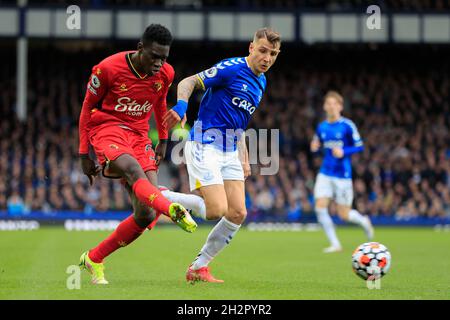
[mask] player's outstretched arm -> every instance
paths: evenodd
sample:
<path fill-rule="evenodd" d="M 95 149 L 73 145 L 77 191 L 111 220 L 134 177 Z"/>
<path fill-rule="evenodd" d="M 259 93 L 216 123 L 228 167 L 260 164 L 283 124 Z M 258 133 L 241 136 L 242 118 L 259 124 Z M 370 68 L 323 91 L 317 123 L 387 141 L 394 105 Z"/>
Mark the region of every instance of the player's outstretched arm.
<path fill-rule="evenodd" d="M 175 124 L 179 122 L 183 119 L 183 126 L 186 121 L 184 118 L 187 110 L 189 98 L 190 98 L 194 90 L 203 88 L 203 85 L 197 75 L 193 75 L 184 79 L 178 84 L 177 89 L 177 104 L 170 110 L 166 114 L 162 123 L 167 126 L 168 129 L 172 128 Z"/>

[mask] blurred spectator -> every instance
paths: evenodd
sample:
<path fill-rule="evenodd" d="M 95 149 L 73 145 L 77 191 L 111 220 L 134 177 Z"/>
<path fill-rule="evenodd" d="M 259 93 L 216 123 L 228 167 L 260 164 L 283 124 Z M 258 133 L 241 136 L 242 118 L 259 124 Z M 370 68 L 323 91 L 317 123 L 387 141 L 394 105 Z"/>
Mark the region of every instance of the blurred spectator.
<path fill-rule="evenodd" d="M 8 199 L 7 202 L 7 206 L 8 214 L 11 216 L 19 216 L 24 214 L 29 211 L 28 210 L 23 200 L 17 191 L 13 191 L 11 195 Z"/>

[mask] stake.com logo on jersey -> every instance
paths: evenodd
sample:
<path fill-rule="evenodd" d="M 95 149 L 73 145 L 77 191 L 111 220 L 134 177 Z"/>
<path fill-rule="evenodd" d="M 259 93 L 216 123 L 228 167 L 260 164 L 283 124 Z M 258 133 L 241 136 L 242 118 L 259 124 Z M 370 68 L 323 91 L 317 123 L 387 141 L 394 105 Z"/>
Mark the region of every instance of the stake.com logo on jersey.
<path fill-rule="evenodd" d="M 122 97 L 117 100 L 118 104 L 115 106 L 114 110 L 118 112 L 124 112 L 128 115 L 133 116 L 141 116 L 145 113 L 147 113 L 151 110 L 152 106 L 152 104 L 147 101 L 145 101 L 142 105 L 137 103 L 136 100 L 131 101 L 131 98 L 127 97 Z"/>

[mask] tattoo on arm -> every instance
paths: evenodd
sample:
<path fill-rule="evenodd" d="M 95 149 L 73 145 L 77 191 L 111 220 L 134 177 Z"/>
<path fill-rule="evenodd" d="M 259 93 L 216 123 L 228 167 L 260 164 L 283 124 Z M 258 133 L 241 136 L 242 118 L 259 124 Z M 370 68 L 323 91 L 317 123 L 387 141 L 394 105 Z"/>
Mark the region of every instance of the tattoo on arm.
<path fill-rule="evenodd" d="M 193 75 L 184 79 L 178 84 L 177 89 L 177 100 L 181 100 L 188 101 L 194 90 L 203 88 L 201 83 L 197 76 Z"/>

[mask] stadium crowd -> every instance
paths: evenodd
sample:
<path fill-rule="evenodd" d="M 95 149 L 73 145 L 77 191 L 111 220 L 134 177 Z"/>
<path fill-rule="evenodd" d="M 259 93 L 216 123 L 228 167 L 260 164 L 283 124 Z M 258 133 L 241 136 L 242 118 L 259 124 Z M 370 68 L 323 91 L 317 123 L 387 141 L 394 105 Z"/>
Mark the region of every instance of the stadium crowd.
<path fill-rule="evenodd" d="M 448 69 L 448 64 L 441 65 L 443 70 L 408 67 L 408 62 L 397 61 L 397 66 L 381 61 L 372 60 L 373 65 L 367 68 L 350 63 L 350 58 L 345 64 L 337 67 L 331 62 L 318 68 L 319 62 L 307 64 L 314 66 L 302 70 L 275 72 L 271 75 L 267 105 L 255 117 L 253 123 L 255 127 L 280 128 L 281 135 L 280 144 L 281 152 L 280 171 L 277 176 L 252 178 L 253 182 L 247 184 L 252 203 L 250 207 L 261 209 L 267 213 L 284 215 L 286 206 L 294 219 L 304 210 L 311 211 L 314 177 L 320 166 L 320 157 L 312 156 L 308 149 L 316 124 L 323 116 L 321 104 L 324 92 L 329 88 L 339 88 L 346 99 L 344 115 L 350 118 L 356 123 L 365 143 L 364 153 L 353 155 L 354 173 L 355 206 L 359 211 L 373 216 L 395 214 L 398 219 L 406 219 L 419 216 L 450 216 L 450 118 L 449 99 L 450 85 L 448 75 L 441 72 Z M 337 56 L 334 61 L 346 58 Z"/>
<path fill-rule="evenodd" d="M 345 99 L 344 115 L 355 122 L 364 141 L 365 151 L 353 156 L 354 171 L 355 205 L 360 212 L 373 216 L 382 215 L 405 219 L 421 216 L 430 217 L 450 217 L 450 100 L 449 61 L 443 58 L 449 54 L 448 49 L 416 50 L 414 57 L 406 54 L 411 48 L 386 48 L 382 50 L 372 50 L 368 47 L 347 49 L 343 47 L 303 48 L 285 46 L 279 60 L 268 75 L 268 90 L 258 111 L 253 114 L 251 128 L 279 128 L 280 142 L 279 173 L 268 176 L 259 175 L 259 165 L 252 165 L 253 175 L 246 183 L 249 220 L 297 221 L 303 217 L 313 216 L 313 185 L 322 158 L 309 153 L 309 144 L 317 124 L 323 120 L 322 99 L 326 90 L 335 89 L 341 92 Z M 1 70 L 0 123 L 0 213 L 13 215 L 36 210 L 52 215 L 61 210 L 84 211 L 87 215 L 94 211 L 129 210 L 130 206 L 127 194 L 118 181 L 103 178 L 97 179 L 93 187 L 88 187 L 88 179 L 83 175 L 77 158 L 78 142 L 78 119 L 86 83 L 92 66 L 109 54 L 120 50 L 113 48 L 72 53 L 53 48 L 31 49 L 28 98 L 29 104 L 28 116 L 25 122 L 18 121 L 15 114 L 15 71 L 12 66 Z M 177 73 L 175 83 L 185 76 L 206 68 L 223 57 L 223 48 L 215 46 L 202 48 L 185 44 L 173 48 L 170 60 Z M 189 193 L 187 172 L 184 165 L 176 166 L 170 162 L 170 149 L 164 164 L 170 173 L 170 189 Z M 185 61 L 179 52 L 201 51 L 194 61 Z M 194 103 L 189 109 L 188 122 L 192 124 L 197 111 Z M 246 51 L 244 47 L 225 51 L 245 55 Z M 171 106 L 175 99 L 175 89 L 171 89 L 169 100 Z M 198 94 L 194 100 L 199 101 L 202 95 Z"/>

